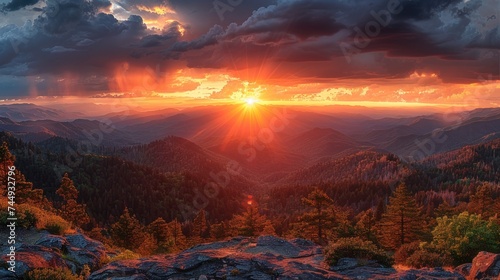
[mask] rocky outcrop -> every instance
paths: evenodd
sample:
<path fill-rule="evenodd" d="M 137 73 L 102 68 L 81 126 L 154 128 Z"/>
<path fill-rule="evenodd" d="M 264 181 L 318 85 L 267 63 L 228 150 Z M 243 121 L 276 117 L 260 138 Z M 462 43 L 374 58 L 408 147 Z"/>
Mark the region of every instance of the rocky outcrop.
<path fill-rule="evenodd" d="M 446 270 L 441 268 L 400 270 L 382 266 L 376 262 L 351 258 L 340 259 L 335 266 L 328 266 L 324 261 L 321 247 L 309 241 L 302 239 L 287 240 L 271 236 L 264 236 L 257 238 L 238 237 L 225 241 L 198 245 L 174 255 L 158 255 L 140 259 L 116 261 L 99 268 L 103 259 L 114 253 L 106 250 L 102 243 L 91 239 L 80 233 L 61 236 L 52 235 L 45 232 L 37 232 L 34 237 L 24 239 L 18 246 L 16 257 L 17 263 L 15 275 L 0 267 L 0 280 L 21 279 L 23 274 L 34 268 L 45 268 L 66 267 L 77 273 L 87 264 L 94 272 L 88 278 L 92 280 L 116 279 L 139 280 L 162 279 L 169 280 L 201 280 L 224 279 L 228 280 L 249 279 L 269 280 L 274 279 L 286 280 L 303 279 L 311 280 L 334 279 L 399 279 L 406 280 L 429 279 L 453 279 L 458 280 L 481 279 L 499 279 L 500 263 L 500 255 L 484 252 L 479 253 L 472 263 L 459 266 L 453 270 Z M 1 252 L 5 257 L 5 252 Z"/>
<path fill-rule="evenodd" d="M 500 254 L 496 254 L 485 252 L 480 252 L 473 260 L 472 265 L 471 265 L 467 275 L 467 279 L 476 279 L 495 280 L 500 279 Z"/>
<path fill-rule="evenodd" d="M 63 236 L 53 235 L 46 232 L 41 232 L 30 231 L 22 233 L 25 237 L 26 241 L 17 243 L 16 256 L 16 269 L 15 274 L 0 267 L 0 279 L 14 279 L 17 277 L 22 277 L 26 272 L 35 268 L 46 268 L 67 267 L 75 273 L 80 272 L 86 264 L 91 269 L 97 270 L 102 264 L 102 261 L 107 258 L 108 252 L 102 243 L 89 238 L 81 233 L 70 234 Z M 28 235 L 36 236 L 38 238 L 33 242 L 28 242 L 29 238 Z M 5 251 L 8 248 L 2 246 Z M 6 252 L 2 252 L 4 257 Z"/>
<path fill-rule="evenodd" d="M 304 279 L 318 280 L 329 279 L 466 279 L 457 272 L 438 269 L 399 271 L 381 266 L 375 262 L 359 261 L 355 259 L 341 259 L 335 267 L 329 267 L 325 264 L 321 248 L 310 241 L 300 239 L 286 240 L 270 236 L 264 236 L 256 239 L 239 237 L 227 241 L 198 245 L 176 255 L 164 256 L 157 256 L 135 260 L 129 260 L 113 262 L 92 274 L 89 279 L 93 280 L 116 279 L 170 279 L 174 280 L 187 279 L 203 280 L 214 279 L 236 280 L 241 279 L 255 279 L 264 280 L 279 279 L 283 280 Z"/>

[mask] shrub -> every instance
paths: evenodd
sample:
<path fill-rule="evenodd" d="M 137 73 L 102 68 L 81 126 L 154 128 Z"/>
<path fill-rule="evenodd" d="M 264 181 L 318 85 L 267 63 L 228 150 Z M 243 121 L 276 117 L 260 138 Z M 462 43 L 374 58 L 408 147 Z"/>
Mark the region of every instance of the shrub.
<path fill-rule="evenodd" d="M 378 248 L 373 242 L 369 241 L 365 241 L 357 237 L 352 238 L 340 238 L 336 243 L 330 242 L 325 249 L 325 254 L 327 262 L 331 265 L 335 265 L 342 258 L 354 258 L 372 260 L 376 261 L 382 265 L 387 266 L 391 266 L 393 261 L 389 255 L 384 251 Z"/>
<path fill-rule="evenodd" d="M 483 220 L 480 215 L 470 214 L 466 211 L 457 216 L 437 218 L 437 224 L 432 232 L 433 238 L 431 245 L 439 252 L 451 255 L 455 264 L 468 263 L 481 251 L 488 251 L 494 253 L 500 253 L 500 227 L 493 220 L 487 221 Z"/>
<path fill-rule="evenodd" d="M 25 211 L 18 210 L 17 215 L 17 225 L 18 225 L 22 228 L 30 229 L 32 227 L 36 226 L 36 224 L 38 220 L 35 215 L 32 211 L 26 209 Z M 10 216 L 6 210 L 4 211 L 0 211 L 0 224 L 2 227 L 7 225 L 10 222 L 6 219 Z"/>
<path fill-rule="evenodd" d="M 65 233 L 68 233 L 70 228 L 71 228 L 71 224 L 53 212 L 43 209 L 37 206 L 32 204 L 25 203 L 23 204 L 17 204 L 17 213 L 18 221 L 20 226 L 28 228 L 34 226 L 38 229 L 46 229 L 48 224 L 57 224 L 61 225 Z M 7 200 L 0 200 L 0 226 L 6 224 L 8 215 L 6 211 L 7 207 L 8 207 Z"/>
<path fill-rule="evenodd" d="M 59 235 L 63 235 L 65 233 L 66 229 L 63 224 L 58 223 L 54 222 L 50 222 L 45 225 L 45 229 L 51 234 Z"/>
<path fill-rule="evenodd" d="M 122 260 L 136 259 L 140 257 L 140 255 L 129 250 L 126 250 L 119 253 L 119 254 L 109 259 L 109 262 L 112 262 Z"/>
<path fill-rule="evenodd" d="M 424 249 L 420 249 L 415 251 L 412 255 L 408 257 L 406 261 L 406 265 L 417 268 L 428 267 L 432 268 L 436 267 L 440 267 L 450 265 L 452 261 L 450 257 L 440 254 Z"/>
<path fill-rule="evenodd" d="M 24 228 L 29 229 L 36 226 L 38 220 L 33 212 L 29 211 L 30 210 L 25 210 L 24 212 L 20 214 L 20 216 L 18 220 L 20 226 Z"/>
<path fill-rule="evenodd" d="M 403 244 L 395 253 L 394 256 L 394 260 L 396 264 L 402 264 L 406 265 L 407 263 L 406 262 L 408 258 L 418 250 L 420 250 L 420 242 L 415 242 Z"/>
<path fill-rule="evenodd" d="M 35 269 L 29 272 L 24 276 L 23 280 L 83 280 L 84 278 L 80 276 L 73 274 L 69 269 L 65 268 L 38 268 L 40 269 Z"/>

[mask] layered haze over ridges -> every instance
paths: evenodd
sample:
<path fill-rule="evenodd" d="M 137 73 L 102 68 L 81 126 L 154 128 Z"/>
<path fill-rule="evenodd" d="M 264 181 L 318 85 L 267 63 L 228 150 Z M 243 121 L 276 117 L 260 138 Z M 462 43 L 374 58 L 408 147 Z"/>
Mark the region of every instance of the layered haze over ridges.
<path fill-rule="evenodd" d="M 286 171 L 293 171 L 317 164 L 324 165 L 325 161 L 338 159 L 364 151 L 392 153 L 404 160 L 420 160 L 427 156 L 460 148 L 468 145 L 484 143 L 500 137 L 500 108 L 478 109 L 470 111 L 399 117 L 372 118 L 361 114 L 331 114 L 311 112 L 306 108 L 258 107 L 261 112 L 258 119 L 251 113 L 244 115 L 245 105 L 205 106 L 182 110 L 168 109 L 147 112 L 129 111 L 126 116 L 119 112 L 88 117 L 95 120 L 80 119 L 59 121 L 43 119 L 47 117 L 64 119 L 70 117 L 64 110 L 55 111 L 33 105 L 14 105 L 1 107 L 4 116 L 0 120 L 0 130 L 9 132 L 27 141 L 46 143 L 53 137 L 66 138 L 73 141 L 101 140 L 96 146 L 124 148 L 117 155 L 145 165 L 152 156 L 159 160 L 156 165 L 153 160 L 148 165 L 162 166 L 160 158 L 186 158 L 186 163 L 173 163 L 159 170 L 168 171 L 199 170 L 211 165 L 215 166 L 213 170 L 224 169 L 224 165 L 233 160 L 239 163 L 247 174 L 258 174 L 261 179 L 271 174 Z M 269 128 L 272 118 L 281 111 L 294 116 L 282 130 L 274 132 L 268 140 L 263 141 L 260 132 Z M 190 159 L 199 165 L 184 166 Z M 95 133 L 108 128 L 101 136 Z M 36 120 L 20 120 L 31 117 Z M 139 148 L 138 144 L 149 144 Z"/>

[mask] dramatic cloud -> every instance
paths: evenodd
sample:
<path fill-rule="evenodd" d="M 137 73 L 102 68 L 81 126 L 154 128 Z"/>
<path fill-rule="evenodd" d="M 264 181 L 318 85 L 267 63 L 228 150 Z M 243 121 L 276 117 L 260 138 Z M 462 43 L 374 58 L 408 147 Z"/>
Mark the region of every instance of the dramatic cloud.
<path fill-rule="evenodd" d="M 499 4 L 497 0 L 358 0 L 354 1 L 330 0 L 257 0 L 253 1 L 157 0 L 47 0 L 43 1 L 6 1 L 0 6 L 5 15 L 0 21 L 0 76 L 0 85 L 14 95 L 24 95 L 15 91 L 30 87 L 30 92 L 51 95 L 75 86 L 81 94 L 105 94 L 109 91 L 140 91 L 162 93 L 204 91 L 203 96 L 214 98 L 234 98 L 251 90 L 268 98 L 291 99 L 333 100 L 355 98 L 365 99 L 424 100 L 443 98 L 430 88 L 422 88 L 415 94 L 406 89 L 394 94 L 383 94 L 377 85 L 397 80 L 428 87 L 450 84 L 476 83 L 484 79 L 499 80 L 500 23 Z M 203 86 L 208 80 L 195 80 L 179 76 L 179 72 L 187 69 L 229 76 L 224 83 L 211 91 Z M 5 84 L 9 76 L 16 76 L 16 84 Z M 151 70 L 156 73 L 153 79 L 149 78 Z M 19 17 L 25 19 L 23 24 L 19 24 Z M 357 86 L 345 85 L 346 80 Z M 27 85 L 21 86 L 23 76 Z"/>
<path fill-rule="evenodd" d="M 0 6 L 0 10 L 5 11 L 16 11 L 28 6 L 31 6 L 36 4 L 40 1 L 38 0 L 12 0 L 10 3 Z"/>

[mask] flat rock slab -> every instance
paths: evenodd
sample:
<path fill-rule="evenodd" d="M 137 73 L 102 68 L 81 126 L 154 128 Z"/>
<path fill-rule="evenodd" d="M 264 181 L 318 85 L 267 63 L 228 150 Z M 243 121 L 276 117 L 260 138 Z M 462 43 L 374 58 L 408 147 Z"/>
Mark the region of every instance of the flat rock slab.
<path fill-rule="evenodd" d="M 441 269 L 429 269 L 398 271 L 392 268 L 385 268 L 375 263 L 361 266 L 356 259 L 343 259 L 339 261 L 341 266 L 329 268 L 323 261 L 322 248 L 309 241 L 301 239 L 287 240 L 271 236 L 263 236 L 258 238 L 248 238 L 238 237 L 226 241 L 197 245 L 176 255 L 155 256 L 137 260 L 129 260 L 113 262 L 92 274 L 89 280 L 126 279 L 146 279 L 187 280 L 208 280 L 215 279 L 238 280 L 248 279 L 263 280 L 298 280 L 351 279 L 404 279 L 408 280 L 427 279 L 442 280 L 446 279 L 465 280 L 465 277 L 456 271 L 448 271 Z"/>

